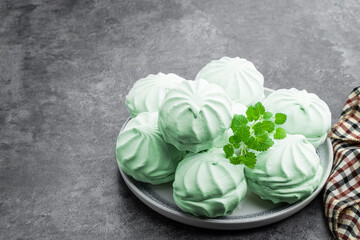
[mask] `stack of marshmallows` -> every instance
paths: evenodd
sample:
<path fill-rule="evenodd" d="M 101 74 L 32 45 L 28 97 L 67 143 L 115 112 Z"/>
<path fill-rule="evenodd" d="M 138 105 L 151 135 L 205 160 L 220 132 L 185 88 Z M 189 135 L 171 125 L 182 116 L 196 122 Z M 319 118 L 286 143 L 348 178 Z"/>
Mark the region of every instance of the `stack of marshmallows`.
<path fill-rule="evenodd" d="M 229 214 L 244 200 L 248 188 L 265 200 L 270 200 L 275 203 L 284 202 L 291 204 L 309 196 L 319 185 L 323 170 L 315 149 L 325 141 L 331 122 L 331 114 L 327 104 L 316 95 L 303 90 L 291 89 L 281 89 L 273 92 L 265 98 L 264 91 L 264 78 L 251 62 L 238 57 L 234 58 L 224 57 L 207 64 L 197 75 L 194 81 L 186 80 L 174 74 L 164 74 L 150 75 L 137 81 L 126 97 L 126 105 L 132 117 L 118 136 L 116 147 L 117 160 L 122 171 L 139 181 L 152 184 L 160 184 L 173 181 L 173 197 L 176 204 L 184 211 L 199 216 L 212 218 Z M 248 106 L 261 101 L 267 111 L 285 113 L 288 119 L 283 126 L 287 133 L 287 138 L 280 140 L 274 140 L 274 145 L 265 152 L 252 151 L 257 155 L 257 162 L 253 170 L 242 165 L 234 165 L 229 162 L 222 148 L 228 141 L 228 134 L 234 114 L 244 114 Z"/>

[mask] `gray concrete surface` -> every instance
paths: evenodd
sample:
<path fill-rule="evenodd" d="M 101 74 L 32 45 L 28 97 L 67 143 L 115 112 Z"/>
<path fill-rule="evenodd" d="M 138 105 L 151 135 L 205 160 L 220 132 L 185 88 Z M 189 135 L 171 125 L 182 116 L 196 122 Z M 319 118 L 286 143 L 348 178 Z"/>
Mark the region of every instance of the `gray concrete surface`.
<path fill-rule="evenodd" d="M 120 127 L 128 117 L 124 102 L 126 94 L 136 80 L 151 73 L 172 72 L 192 80 L 201 67 L 211 60 L 226 56 L 240 56 L 252 60 L 265 77 L 265 86 L 273 89 L 294 87 L 316 93 L 331 107 L 333 124 L 337 120 L 349 92 L 360 83 L 360 1 L 251 1 L 190 1 L 134 1 L 90 0 L 86 1 L 64 0 L 53 1 L 29 0 L 0 0 L 0 239 L 244 239 L 330 239 L 331 235 L 324 220 L 321 195 L 300 212 L 280 222 L 265 227 L 242 231 L 210 231 L 187 226 L 167 219 L 148 208 L 129 191 L 119 174 L 114 159 L 114 144 Z"/>

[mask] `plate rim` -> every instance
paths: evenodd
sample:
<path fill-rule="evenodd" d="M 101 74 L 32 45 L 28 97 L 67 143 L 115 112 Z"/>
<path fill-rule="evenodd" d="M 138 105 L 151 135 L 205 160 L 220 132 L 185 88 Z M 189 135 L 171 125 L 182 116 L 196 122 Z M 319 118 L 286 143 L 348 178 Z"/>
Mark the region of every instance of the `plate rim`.
<path fill-rule="evenodd" d="M 317 196 L 321 191 L 330 175 L 333 164 L 333 151 L 331 142 L 329 138 L 326 138 L 326 143 L 329 157 L 328 163 L 324 171 L 322 180 L 316 190 L 309 196 L 306 199 L 302 200 L 276 212 L 254 218 L 232 219 L 203 218 L 199 218 L 184 212 L 179 212 L 162 205 L 151 198 L 141 191 L 132 181 L 136 181 L 135 179 L 131 180 L 129 176 L 122 171 L 116 157 L 114 157 L 123 180 L 135 196 L 147 206 L 162 215 L 178 222 L 197 227 L 209 229 L 224 230 L 236 230 L 249 229 L 267 225 L 284 219 L 292 215 L 301 210 L 317 197 Z M 129 117 L 123 124 L 119 133 L 121 133 L 130 119 Z M 269 92 L 273 92 L 274 90 L 267 88 L 263 88 Z"/>

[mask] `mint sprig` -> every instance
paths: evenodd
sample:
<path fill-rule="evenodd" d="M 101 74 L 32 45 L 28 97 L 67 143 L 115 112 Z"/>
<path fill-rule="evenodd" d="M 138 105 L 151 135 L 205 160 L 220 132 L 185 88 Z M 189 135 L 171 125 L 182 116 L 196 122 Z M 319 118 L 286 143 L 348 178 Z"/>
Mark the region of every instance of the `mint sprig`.
<path fill-rule="evenodd" d="M 246 112 L 246 116 L 235 114 L 231 123 L 231 128 L 233 132 L 233 135 L 229 137 L 229 143 L 223 147 L 226 156 L 233 165 L 243 164 L 252 169 L 255 167 L 256 161 L 256 154 L 251 150 L 260 151 L 267 151 L 274 143 L 273 139 L 282 139 L 286 137 L 286 133 L 284 129 L 277 126 L 285 123 L 287 118 L 286 114 L 280 113 L 275 114 L 266 111 L 264 106 L 259 102 L 252 106 L 249 106 Z M 235 153 L 235 149 L 239 149 L 240 154 Z"/>

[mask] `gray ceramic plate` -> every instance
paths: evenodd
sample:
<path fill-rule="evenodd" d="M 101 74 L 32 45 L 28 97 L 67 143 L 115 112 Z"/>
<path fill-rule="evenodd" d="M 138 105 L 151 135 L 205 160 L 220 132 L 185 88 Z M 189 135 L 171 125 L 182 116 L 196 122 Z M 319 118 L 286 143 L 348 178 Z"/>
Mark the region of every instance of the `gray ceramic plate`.
<path fill-rule="evenodd" d="M 172 183 L 163 184 L 154 186 L 150 184 L 139 182 L 126 174 L 119 169 L 122 176 L 125 182 L 132 192 L 143 202 L 149 207 L 161 214 L 169 218 L 182 223 L 198 227 L 211 229 L 234 230 L 246 229 L 258 227 L 270 224 L 281 220 L 290 216 L 299 211 L 312 201 L 320 192 L 330 174 L 333 162 L 333 154 L 331 142 L 328 138 L 317 150 L 322 166 L 324 170 L 321 182 L 317 189 L 307 198 L 294 204 L 274 204 L 270 201 L 263 200 L 252 192 L 248 191 L 246 198 L 234 211 L 231 215 L 220 217 L 214 219 L 200 218 L 194 216 L 190 214 L 185 213 L 176 206 L 172 196 Z M 273 91 L 266 88 L 265 95 L 267 95 Z M 127 122 L 123 126 L 121 130 L 122 131 Z"/>

